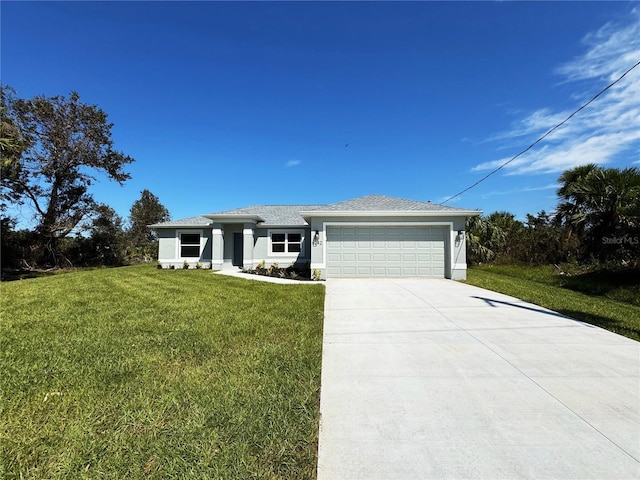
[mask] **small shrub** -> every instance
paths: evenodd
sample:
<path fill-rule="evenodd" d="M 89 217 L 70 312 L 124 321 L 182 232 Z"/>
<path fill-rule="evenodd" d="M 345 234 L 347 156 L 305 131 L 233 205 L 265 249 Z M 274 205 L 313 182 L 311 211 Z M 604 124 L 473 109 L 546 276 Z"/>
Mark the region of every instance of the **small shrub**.
<path fill-rule="evenodd" d="M 163 269 L 163 266 L 161 262 L 157 262 L 157 269 Z"/>
<path fill-rule="evenodd" d="M 189 269 L 189 263 L 185 260 L 183 264 L 183 269 Z"/>
<path fill-rule="evenodd" d="M 198 269 L 198 270 L 203 268 L 203 265 L 199 262 L 197 262 L 195 268 Z"/>
<path fill-rule="evenodd" d="M 175 269 L 175 265 L 171 264 L 169 267 L 169 269 L 173 270 Z"/>
<path fill-rule="evenodd" d="M 318 269 L 313 269 L 312 274 L 312 276 L 313 280 L 317 281 L 321 280 L 322 274 L 322 272 Z"/>

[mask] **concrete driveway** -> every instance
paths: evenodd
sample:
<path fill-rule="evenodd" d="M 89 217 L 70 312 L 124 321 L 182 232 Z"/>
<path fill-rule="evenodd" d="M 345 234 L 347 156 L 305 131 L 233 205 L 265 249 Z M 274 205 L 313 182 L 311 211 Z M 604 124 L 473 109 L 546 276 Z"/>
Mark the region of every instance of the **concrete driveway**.
<path fill-rule="evenodd" d="M 331 279 L 326 282 L 325 318 L 322 372 L 318 480 L 377 479 L 640 479 L 640 343 L 568 318 L 514 298 L 449 280 L 377 279 Z"/>

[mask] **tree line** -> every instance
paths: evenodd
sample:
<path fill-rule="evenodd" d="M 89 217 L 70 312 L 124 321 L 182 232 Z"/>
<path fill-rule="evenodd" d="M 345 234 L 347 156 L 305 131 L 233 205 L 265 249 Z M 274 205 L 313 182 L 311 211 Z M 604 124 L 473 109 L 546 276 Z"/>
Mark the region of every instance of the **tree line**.
<path fill-rule="evenodd" d="M 149 190 L 142 190 L 140 199 L 133 203 L 127 223 L 110 206 L 95 201 L 90 189 L 98 173 L 122 185 L 131 176 L 125 169 L 134 159 L 114 149 L 111 131 L 113 127 L 104 111 L 97 106 L 83 103 L 75 91 L 67 97 L 59 95 L 53 97 L 37 96 L 31 99 L 17 98 L 15 90 L 8 86 L 0 85 L 0 118 L 1 186 L 0 197 L 2 270 L 75 266 L 116 265 L 153 259 L 157 254 L 157 239 L 146 225 L 169 220 L 169 212 Z M 16 230 L 17 221 L 10 208 L 26 204 L 34 214 L 34 228 Z"/>
<path fill-rule="evenodd" d="M 559 176 L 558 203 L 554 213 L 540 212 L 536 215 L 527 214 L 524 221 L 517 220 L 514 215 L 505 211 L 494 212 L 488 215 L 470 218 L 467 227 L 468 260 L 472 263 L 498 262 L 536 265 L 570 263 L 593 265 L 606 268 L 640 268 L 640 169 L 632 167 L 620 169 L 590 164 L 567 170 Z"/>

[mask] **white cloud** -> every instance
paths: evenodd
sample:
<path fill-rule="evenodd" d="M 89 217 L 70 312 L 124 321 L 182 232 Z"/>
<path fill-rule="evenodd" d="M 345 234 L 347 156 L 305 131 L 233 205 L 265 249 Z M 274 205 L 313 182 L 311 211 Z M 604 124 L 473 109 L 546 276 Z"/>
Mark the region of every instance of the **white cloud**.
<path fill-rule="evenodd" d="M 503 171 L 508 174 L 558 173 L 566 169 L 587 163 L 606 164 L 616 156 L 640 147 L 640 66 L 625 75 L 623 79 L 529 151 L 506 166 Z M 603 88 L 640 60 L 640 8 L 635 8 L 629 16 L 630 22 L 625 24 L 608 23 L 598 30 L 585 35 L 583 42 L 587 48 L 584 54 L 558 67 L 555 72 L 562 76 L 564 82 L 574 82 L 577 87 L 586 89 L 579 96 L 579 104 L 585 103 L 596 93 L 595 84 Z M 570 115 L 571 111 L 558 111 L 545 107 L 531 113 L 516 123 L 511 130 L 491 137 L 491 141 L 517 141 L 524 148 Z M 488 171 L 496 168 L 512 158 L 508 157 L 476 165 L 471 171 Z M 584 88 L 580 81 L 586 81 Z"/>
<path fill-rule="evenodd" d="M 493 196 L 504 195 L 511 195 L 520 193 L 525 192 L 529 192 L 549 190 L 557 190 L 560 186 L 556 183 L 537 187 L 526 187 L 520 188 L 501 191 L 495 191 L 486 193 L 481 196 L 484 198 Z"/>
<path fill-rule="evenodd" d="M 291 167 L 299 165 L 302 163 L 300 160 L 290 160 L 284 165 L 287 167 Z"/>

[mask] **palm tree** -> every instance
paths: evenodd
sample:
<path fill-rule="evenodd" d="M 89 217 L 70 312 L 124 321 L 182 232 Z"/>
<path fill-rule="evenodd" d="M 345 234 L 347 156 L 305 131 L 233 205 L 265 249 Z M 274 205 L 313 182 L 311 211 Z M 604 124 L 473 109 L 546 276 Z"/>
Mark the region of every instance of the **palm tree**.
<path fill-rule="evenodd" d="M 466 228 L 467 234 L 467 240 L 468 258 L 471 263 L 479 263 L 493 260 L 498 252 L 495 250 L 504 242 L 505 234 L 500 228 L 492 223 L 487 217 L 481 216 L 468 217 Z"/>
<path fill-rule="evenodd" d="M 561 201 L 557 210 L 558 218 L 570 229 L 578 235 L 586 242 L 587 254 L 597 254 L 604 261 L 605 254 L 603 238 L 615 236 L 619 238 L 637 233 L 640 223 L 640 169 L 633 167 L 622 169 L 600 167 L 593 164 L 589 164 L 565 171 L 558 179 L 562 185 L 558 192 Z"/>

